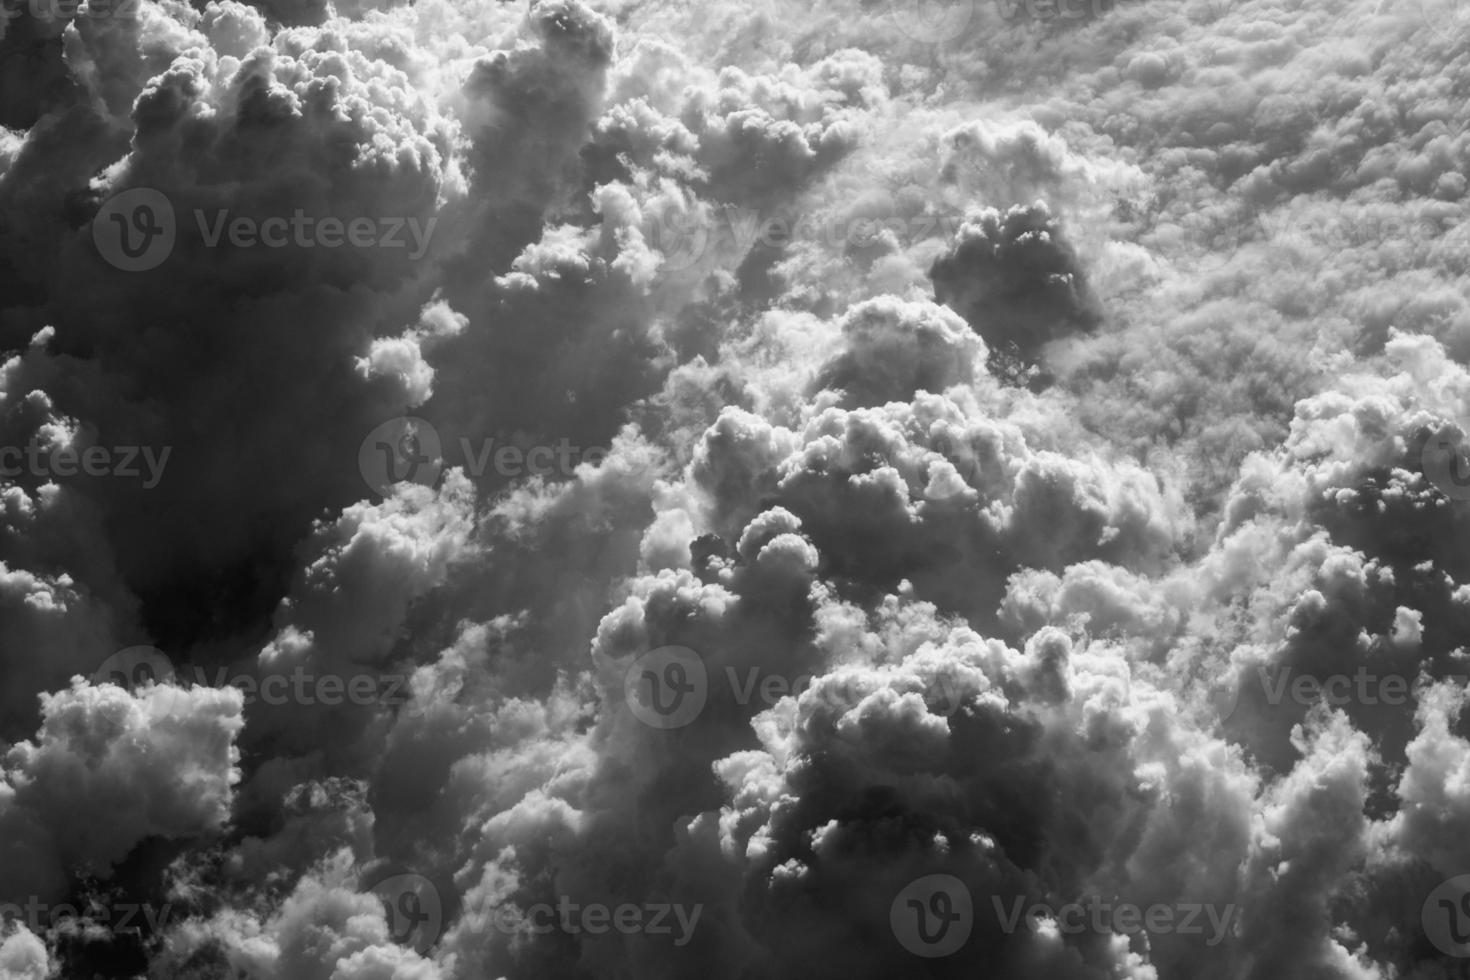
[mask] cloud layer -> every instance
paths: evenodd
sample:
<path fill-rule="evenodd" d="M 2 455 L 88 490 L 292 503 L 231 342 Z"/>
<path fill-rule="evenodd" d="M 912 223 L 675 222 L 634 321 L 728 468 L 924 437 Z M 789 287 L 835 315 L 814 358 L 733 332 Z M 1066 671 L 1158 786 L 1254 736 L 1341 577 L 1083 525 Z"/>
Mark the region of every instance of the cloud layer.
<path fill-rule="evenodd" d="M 1463 20 L 1452 2 L 842 3 L 328 2 L 34 2 L 0 25 L 0 980 L 76 975 L 347 980 L 605 977 L 1442 978 L 1470 951 L 1470 730 L 1467 726 L 1470 388 Z"/>

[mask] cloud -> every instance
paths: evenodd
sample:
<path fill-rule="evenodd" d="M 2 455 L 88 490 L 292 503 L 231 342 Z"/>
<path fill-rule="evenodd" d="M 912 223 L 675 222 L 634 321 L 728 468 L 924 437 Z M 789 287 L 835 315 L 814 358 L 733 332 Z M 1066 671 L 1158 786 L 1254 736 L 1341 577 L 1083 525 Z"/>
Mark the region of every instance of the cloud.
<path fill-rule="evenodd" d="M 106 938 L 105 956 L 156 976 L 428 980 L 474 977 L 939 976 L 1198 978 L 1433 976 L 1447 954 L 1425 898 L 1464 866 L 1466 531 L 1459 448 L 1470 428 L 1464 288 L 1459 23 L 1436 4 L 980 4 L 935 6 L 534 2 L 140 2 L 127 17 L 86 9 L 0 20 L 0 453 L 0 497 L 0 898 L 167 900 L 168 923 Z M 6 927 L 0 975 L 87 973 L 104 954 L 46 928 Z M 666 907 L 689 931 L 573 929 L 544 911 Z M 166 650 L 174 682 L 127 689 L 88 678 L 120 648 Z M 57 472 L 58 453 L 96 450 L 160 462 L 154 476 Z M 1203 931 L 1090 920 L 1098 903 L 1199 915 Z M 909 901 L 969 933 L 944 957 L 904 924 Z M 371 478 L 381 451 L 414 454 L 409 477 Z M 374 889 L 416 881 L 407 905 Z"/>

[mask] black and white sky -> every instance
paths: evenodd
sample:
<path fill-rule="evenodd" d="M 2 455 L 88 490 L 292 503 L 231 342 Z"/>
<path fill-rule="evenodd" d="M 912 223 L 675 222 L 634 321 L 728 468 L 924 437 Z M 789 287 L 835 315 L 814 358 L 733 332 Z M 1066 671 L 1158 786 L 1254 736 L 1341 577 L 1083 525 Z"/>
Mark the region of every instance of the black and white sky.
<path fill-rule="evenodd" d="M 1447 0 L 0 0 L 0 980 L 890 980 L 1464 980 L 1470 965 L 1470 2 Z"/>

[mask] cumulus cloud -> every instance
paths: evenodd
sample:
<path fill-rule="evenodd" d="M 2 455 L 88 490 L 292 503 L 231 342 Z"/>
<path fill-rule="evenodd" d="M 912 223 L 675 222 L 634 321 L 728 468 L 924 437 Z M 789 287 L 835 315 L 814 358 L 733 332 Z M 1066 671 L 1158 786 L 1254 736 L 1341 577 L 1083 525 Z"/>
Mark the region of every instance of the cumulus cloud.
<path fill-rule="evenodd" d="M 1239 980 L 1450 976 L 1463 952 L 1470 715 L 1467 711 L 1470 321 L 1465 308 L 1463 26 L 1449 4 L 1090 3 L 723 5 L 648 2 L 23 0 L 0 9 L 0 787 L 0 905 L 38 908 L 0 923 L 0 979 L 70 975 L 428 980 L 497 977 L 969 976 Z M 105 900 L 150 911 L 140 926 L 67 924 L 56 909 Z"/>

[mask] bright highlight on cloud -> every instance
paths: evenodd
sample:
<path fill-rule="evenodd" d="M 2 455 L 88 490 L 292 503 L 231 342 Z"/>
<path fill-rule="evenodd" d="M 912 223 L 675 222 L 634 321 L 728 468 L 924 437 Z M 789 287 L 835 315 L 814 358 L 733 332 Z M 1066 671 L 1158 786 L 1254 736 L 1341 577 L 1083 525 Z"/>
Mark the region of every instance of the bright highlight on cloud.
<path fill-rule="evenodd" d="M 0 980 L 78 976 L 274 980 L 921 977 L 1429 980 L 1459 976 L 1470 959 L 1470 368 L 1470 240 L 1465 227 L 1470 20 L 1455 2 L 1200 0 L 689 5 L 667 2 L 13 0 L 0 16 Z"/>

